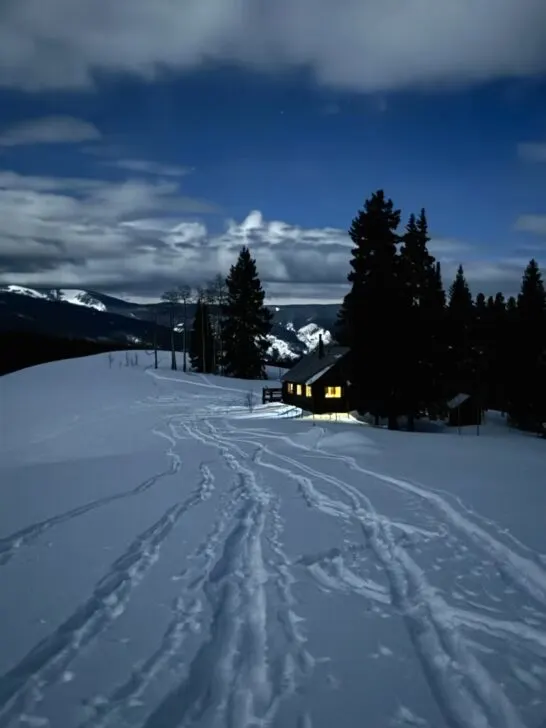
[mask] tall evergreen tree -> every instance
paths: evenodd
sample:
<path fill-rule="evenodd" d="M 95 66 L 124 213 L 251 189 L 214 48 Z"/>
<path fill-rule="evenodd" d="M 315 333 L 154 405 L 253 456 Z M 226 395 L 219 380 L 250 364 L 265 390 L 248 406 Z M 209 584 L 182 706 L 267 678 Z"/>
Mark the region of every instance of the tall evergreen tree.
<path fill-rule="evenodd" d="M 511 417 L 518 425 L 527 429 L 539 429 L 546 418 L 546 293 L 540 270 L 536 260 L 532 259 L 524 272 L 521 288 L 513 318 L 514 326 L 513 338 L 514 350 L 518 355 L 513 359 L 510 383 L 510 395 L 509 412 Z"/>
<path fill-rule="evenodd" d="M 212 339 L 213 337 L 209 312 L 207 304 L 200 297 L 196 303 L 195 314 L 190 340 L 190 358 L 193 370 L 202 373 L 213 373 L 213 352 Z"/>
<path fill-rule="evenodd" d="M 407 224 L 400 253 L 400 272 L 404 293 L 404 310 L 402 316 L 404 320 L 406 349 L 402 357 L 400 379 L 403 389 L 402 398 L 405 403 L 408 416 L 408 429 L 414 429 L 414 418 L 429 409 L 438 397 L 438 388 L 442 363 L 441 348 L 442 322 L 445 297 L 443 291 L 440 273 L 433 256 L 429 253 L 427 245 L 430 240 L 425 210 L 423 208 L 418 219 L 412 214 Z"/>
<path fill-rule="evenodd" d="M 397 248 L 399 240 L 397 229 L 400 222 L 400 211 L 395 209 L 392 200 L 386 198 L 383 191 L 379 190 L 366 200 L 364 206 L 353 220 L 349 232 L 354 245 L 350 264 L 352 269 L 348 276 L 352 288 L 344 300 L 339 314 L 337 333 L 338 340 L 350 346 L 353 366 L 352 380 L 355 403 L 360 410 L 369 412 L 376 417 L 388 416 L 390 429 L 396 427 L 396 417 L 400 409 L 400 400 L 396 373 L 400 354 L 405 348 L 400 339 L 403 327 L 401 316 L 404 292 L 402 288 Z"/>
<path fill-rule="evenodd" d="M 459 392 L 475 393 L 475 359 L 472 344 L 472 337 L 474 318 L 474 306 L 470 289 L 466 280 L 462 265 L 460 265 L 455 278 L 450 288 L 447 315 L 447 325 L 449 334 L 450 346 L 448 361 L 447 380 L 446 384 L 450 390 L 445 393 L 451 396 Z"/>
<path fill-rule="evenodd" d="M 225 373 L 230 376 L 245 379 L 266 379 L 265 366 L 265 358 L 269 343 L 267 338 L 271 331 L 273 315 L 264 304 L 265 295 L 257 272 L 256 263 L 245 245 L 241 250 L 236 264 L 232 266 L 226 280 L 227 294 L 223 311 L 224 317 L 223 331 L 224 343 L 224 357 Z"/>

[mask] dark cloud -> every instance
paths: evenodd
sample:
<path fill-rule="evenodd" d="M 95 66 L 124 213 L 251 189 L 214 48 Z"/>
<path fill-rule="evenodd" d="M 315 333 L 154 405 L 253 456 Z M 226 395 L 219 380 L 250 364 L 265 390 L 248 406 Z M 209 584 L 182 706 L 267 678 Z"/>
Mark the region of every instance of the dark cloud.
<path fill-rule="evenodd" d="M 149 81 L 166 70 L 189 70 L 211 62 L 232 62 L 249 68 L 273 70 L 294 67 L 309 69 L 319 83 L 333 87 L 375 91 L 427 84 L 449 84 L 531 76 L 546 71 L 546 3 L 542 0 L 404 0 L 275 0 L 187 0 L 176 2 L 169 0 L 4 0 L 0 5 L 0 85 L 30 90 L 86 88 L 92 86 L 94 74 L 129 72 Z"/>

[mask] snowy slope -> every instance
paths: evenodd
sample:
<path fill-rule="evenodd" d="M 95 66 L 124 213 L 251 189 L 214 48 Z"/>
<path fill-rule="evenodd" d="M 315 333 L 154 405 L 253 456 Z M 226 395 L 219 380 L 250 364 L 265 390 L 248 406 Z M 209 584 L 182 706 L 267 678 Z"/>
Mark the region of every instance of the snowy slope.
<path fill-rule="evenodd" d="M 0 725 L 84 728 L 135 726 L 146 728 L 208 727 L 383 728 L 410 726 L 441 728 L 538 728 L 546 717 L 546 452 L 543 440 L 509 432 L 500 417 L 492 416 L 480 435 L 448 433 L 412 434 L 369 428 L 348 417 L 338 422 L 302 418 L 285 405 L 257 405 L 262 384 L 169 371 L 167 354 L 157 371 L 151 368 L 153 357 L 140 353 L 106 355 L 36 367 L 0 378 Z"/>
<path fill-rule="evenodd" d="M 0 288 L 0 292 L 4 292 L 45 300 L 58 300 L 77 305 L 89 307 L 101 311 L 107 311 L 106 305 L 94 297 L 88 291 L 77 289 L 55 289 L 55 294 L 53 291 L 37 290 L 26 287 L 15 285 L 10 285 Z"/>
<path fill-rule="evenodd" d="M 47 294 L 36 290 L 21 286 L 15 285 L 9 285 L 4 287 L 0 287 L 0 291 L 4 291 L 10 293 L 34 298 L 47 300 L 49 298 Z"/>
<path fill-rule="evenodd" d="M 91 294 L 83 290 L 73 289 L 60 289 L 60 296 L 61 300 L 77 305 L 80 305 L 90 307 L 100 311 L 106 311 L 107 309 L 106 305 L 92 296 Z"/>

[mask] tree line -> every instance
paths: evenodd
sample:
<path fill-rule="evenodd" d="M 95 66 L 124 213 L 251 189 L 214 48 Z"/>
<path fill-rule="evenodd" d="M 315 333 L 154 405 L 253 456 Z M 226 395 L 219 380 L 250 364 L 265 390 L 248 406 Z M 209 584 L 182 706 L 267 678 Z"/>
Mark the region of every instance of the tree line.
<path fill-rule="evenodd" d="M 167 312 L 171 334 L 171 369 L 177 370 L 175 338 L 180 324 L 182 334 L 184 355 L 183 370 L 187 372 L 188 360 L 193 371 L 228 376 L 245 379 L 262 379 L 266 377 L 265 370 L 266 353 L 269 346 L 268 336 L 271 331 L 273 314 L 264 304 L 265 294 L 258 275 L 256 263 L 247 247 L 243 246 L 226 279 L 219 274 L 207 285 L 193 289 L 186 284 L 166 291 L 161 298 L 162 303 L 156 315 L 156 326 L 161 315 Z M 189 318 L 189 304 L 195 304 L 193 319 Z M 157 342 L 155 342 L 155 366 L 157 369 Z"/>
<path fill-rule="evenodd" d="M 440 265 L 428 250 L 429 236 L 426 212 L 410 216 L 404 230 L 399 232 L 401 213 L 380 189 L 369 198 L 353 220 L 349 232 L 353 245 L 348 277 L 351 287 L 341 306 L 335 331 L 336 341 L 351 348 L 351 385 L 356 409 L 388 420 L 388 427 L 396 430 L 399 417 L 406 416 L 409 429 L 413 429 L 416 418 L 437 413 L 449 399 L 460 393 L 473 395 L 482 409 L 497 409 L 507 413 L 513 425 L 540 432 L 546 422 L 546 294 L 538 264 L 533 258 L 524 271 L 519 296 L 506 299 L 500 291 L 495 296 L 472 295 L 461 265 L 446 295 Z"/>

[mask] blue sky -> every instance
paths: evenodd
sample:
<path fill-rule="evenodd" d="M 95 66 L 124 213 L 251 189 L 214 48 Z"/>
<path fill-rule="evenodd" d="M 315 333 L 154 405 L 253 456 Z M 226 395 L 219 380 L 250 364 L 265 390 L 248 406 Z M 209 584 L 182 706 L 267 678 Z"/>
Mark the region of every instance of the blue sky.
<path fill-rule="evenodd" d="M 346 230 L 365 197 L 382 187 L 406 216 L 424 206 L 428 212 L 434 254 L 443 262 L 446 286 L 459 262 L 464 264 L 474 291 L 516 293 L 524 264 L 532 257 L 546 261 L 546 5 L 533 0 L 468 1 L 469 16 L 453 16 L 450 4 L 437 1 L 435 15 L 428 0 L 411 0 L 413 15 L 401 15 L 397 0 L 387 0 L 381 7 L 391 10 L 392 28 L 374 1 L 342 1 L 353 22 L 340 26 L 333 1 L 318 0 L 312 22 L 305 23 L 308 1 L 298 0 L 285 8 L 292 22 L 273 14 L 258 0 L 255 13 L 245 12 L 250 3 L 201 0 L 211 13 L 202 17 L 191 0 L 177 6 L 161 0 L 143 18 L 137 11 L 140 1 L 121 0 L 108 26 L 91 0 L 74 0 L 71 14 L 65 0 L 44 0 L 50 14 L 34 13 L 32 0 L 20 0 L 15 7 L 0 10 L 0 20 L 14 39 L 0 55 L 0 283 L 92 288 L 135 298 L 153 298 L 177 282 L 204 283 L 218 272 L 225 273 L 244 242 L 254 251 L 269 299 L 280 301 L 338 301 L 345 292 L 350 252 Z M 409 21 L 427 20 L 425 29 L 403 35 Z"/>

